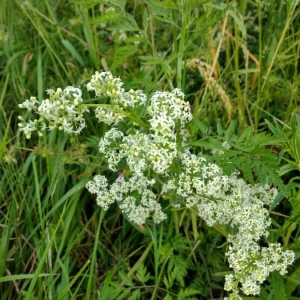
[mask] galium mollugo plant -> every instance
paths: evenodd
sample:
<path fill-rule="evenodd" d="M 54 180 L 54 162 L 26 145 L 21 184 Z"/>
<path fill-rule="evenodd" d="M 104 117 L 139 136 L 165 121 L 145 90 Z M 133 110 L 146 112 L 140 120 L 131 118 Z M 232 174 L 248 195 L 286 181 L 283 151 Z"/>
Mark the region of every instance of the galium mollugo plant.
<path fill-rule="evenodd" d="M 131 222 L 141 225 L 151 219 L 156 223 L 161 223 L 167 218 L 166 209 L 171 206 L 175 208 L 185 207 L 196 210 L 201 218 L 210 226 L 216 224 L 227 225 L 230 229 L 227 238 L 228 244 L 227 259 L 233 272 L 225 277 L 225 290 L 231 292 L 225 299 L 241 299 L 240 292 L 249 295 L 259 295 L 261 285 L 273 270 L 283 275 L 287 272 L 287 267 L 294 262 L 294 252 L 288 250 L 284 251 L 279 243 L 271 243 L 266 247 L 260 246 L 259 241 L 268 236 L 268 228 L 271 222 L 267 208 L 277 195 L 277 190 L 268 185 L 249 185 L 240 177 L 238 171 L 233 172 L 230 176 L 226 176 L 218 165 L 207 161 L 203 155 L 192 153 L 188 143 L 189 133 L 187 124 L 193 119 L 189 103 L 184 101 L 184 93 L 178 89 L 168 92 L 155 92 L 149 98 L 140 90 L 125 91 L 121 79 L 113 76 L 110 72 L 95 72 L 86 88 L 98 97 L 107 96 L 110 100 L 110 104 L 87 104 L 83 101 L 81 88 L 70 87 L 47 90 L 48 98 L 39 102 L 34 96 L 18 106 L 37 113 L 38 119 L 27 121 L 20 115 L 19 128 L 29 139 L 35 131 L 42 136 L 46 130 L 58 129 L 70 134 L 79 134 L 85 127 L 84 113 L 90 113 L 93 106 L 96 119 L 112 126 L 99 141 L 99 152 L 105 156 L 109 169 L 120 175 L 113 183 L 109 183 L 106 177 L 100 174 L 95 176 L 86 186 L 89 192 L 96 195 L 97 204 L 106 211 L 115 202 Z M 126 120 L 131 124 L 126 132 L 118 129 L 118 124 Z"/>

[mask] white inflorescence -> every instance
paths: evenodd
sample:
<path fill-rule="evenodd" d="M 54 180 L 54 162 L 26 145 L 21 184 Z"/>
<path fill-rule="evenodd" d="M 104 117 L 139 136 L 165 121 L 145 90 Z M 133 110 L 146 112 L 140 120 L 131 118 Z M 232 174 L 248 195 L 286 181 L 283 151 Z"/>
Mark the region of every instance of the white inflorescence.
<path fill-rule="evenodd" d="M 263 237 L 268 237 L 268 228 L 271 223 L 268 211 L 264 206 L 270 205 L 277 194 L 277 190 L 266 185 L 262 186 L 258 185 L 254 186 L 249 185 L 243 180 L 238 178 L 238 172 L 234 173 L 230 176 L 225 176 L 220 168 L 216 164 L 207 163 L 204 157 L 192 155 L 188 150 L 181 155 L 182 170 L 179 174 L 172 174 L 174 178 L 163 184 L 162 193 L 171 196 L 177 195 L 181 196 L 181 203 L 174 203 L 175 208 L 183 205 L 196 208 L 201 218 L 205 220 L 208 225 L 212 226 L 216 223 L 231 226 L 235 234 L 228 236 L 229 248 L 227 255 L 229 266 L 233 269 L 234 273 L 226 276 L 225 290 L 234 292 L 228 299 L 241 299 L 238 294 L 238 286 L 240 282 L 243 293 L 247 295 L 257 295 L 260 291 L 260 284 L 265 281 L 270 272 L 277 270 L 281 275 L 287 273 L 287 268 L 294 260 L 295 253 L 289 250 L 283 251 L 279 244 L 271 244 L 267 247 L 260 247 L 257 242 Z"/>
<path fill-rule="evenodd" d="M 146 95 L 140 90 L 135 91 L 131 89 L 131 90 L 127 92 L 122 88 L 123 84 L 120 78 L 115 77 L 109 72 L 95 72 L 87 86 L 88 91 L 94 91 L 97 97 L 105 96 L 109 97 L 112 107 L 106 107 L 100 106 L 95 109 L 95 114 L 99 122 L 103 122 L 109 125 L 118 123 L 124 119 L 124 114 L 122 114 L 122 110 L 133 109 L 140 105 L 145 105 L 147 100 Z"/>
<path fill-rule="evenodd" d="M 113 127 L 104 134 L 99 143 L 99 152 L 103 154 L 107 160 L 109 169 L 114 172 L 126 169 L 126 176 L 120 176 L 110 185 L 105 176 L 97 175 L 86 186 L 91 193 L 96 195 L 97 204 L 106 210 L 115 202 L 132 223 L 142 225 L 151 217 L 156 224 L 166 219 L 166 215 L 157 201 L 157 195 L 152 191 L 160 189 L 163 199 L 169 199 L 175 208 L 185 207 L 197 209 L 199 215 L 210 227 L 217 223 L 229 227 L 227 259 L 234 272 L 226 276 L 225 290 L 232 292 L 226 300 L 237 300 L 242 299 L 239 295 L 240 290 L 247 295 L 257 295 L 260 291 L 260 284 L 264 282 L 271 272 L 277 271 L 283 276 L 287 271 L 287 267 L 293 263 L 295 254 L 291 250 L 283 251 L 279 244 L 271 244 L 267 247 L 260 246 L 258 242 L 268 236 L 268 228 L 271 222 L 267 208 L 272 202 L 277 194 L 277 190 L 267 185 L 250 185 L 240 178 L 238 170 L 227 177 L 220 167 L 207 161 L 204 156 L 192 154 L 187 148 L 189 132 L 186 126 L 192 119 L 189 103 L 184 101 L 184 94 L 177 88 L 171 92 L 156 92 L 150 97 L 148 106 L 145 110 L 145 123 L 141 120 L 142 127 L 137 126 L 127 132 L 123 132 Z M 88 110 L 82 103 L 82 92 L 79 88 L 67 87 L 66 89 L 48 90 L 49 98 L 40 103 L 34 96 L 23 102 L 20 107 L 37 112 L 41 117 L 26 123 L 20 115 L 19 127 L 29 139 L 33 131 L 38 131 L 40 136 L 45 129 L 58 128 L 68 133 L 79 133 L 86 124 L 82 114 Z M 99 104 L 95 110 L 96 117 L 99 121 L 115 126 L 127 116 L 136 116 L 137 107 L 147 104 L 147 96 L 141 91 L 125 91 L 121 79 L 113 76 L 110 72 L 95 72 L 87 86 L 88 91 L 94 91 L 97 97 L 108 96 L 112 104 Z M 225 151 L 231 146 L 225 142 L 223 146 Z M 153 175 L 161 180 L 151 179 Z"/>
<path fill-rule="evenodd" d="M 61 88 L 53 89 L 48 89 L 47 91 L 49 98 L 40 102 L 33 97 L 19 105 L 20 108 L 25 108 L 30 111 L 33 110 L 39 114 L 40 118 L 33 121 L 25 122 L 22 117 L 18 117 L 20 121 L 19 126 L 20 130 L 23 131 L 27 138 L 31 138 L 32 132 L 37 131 L 40 136 L 42 136 L 42 132 L 47 128 L 50 130 L 57 128 L 67 133 L 80 133 L 85 126 L 85 120 L 82 113 L 90 111 L 87 108 L 80 105 L 83 102 L 81 89 L 70 86 L 62 90 Z"/>
<path fill-rule="evenodd" d="M 149 189 L 155 182 L 155 180 L 149 180 L 145 177 L 141 175 L 133 174 L 128 181 L 125 181 L 124 177 L 118 177 L 114 183 L 109 188 L 108 185 L 107 180 L 104 176 L 96 175 L 93 181 L 88 182 L 87 189 L 92 193 L 97 195 L 97 204 L 106 210 L 107 210 L 112 203 L 118 202 L 121 210 L 128 216 L 129 220 L 139 225 L 144 224 L 149 217 L 152 216 L 154 222 L 159 223 L 167 218 L 160 205 L 156 200 L 156 195 Z"/>
<path fill-rule="evenodd" d="M 144 223 L 152 212 L 155 223 L 164 220 L 165 216 L 155 199 L 155 195 L 145 185 L 144 190 L 140 190 L 138 199 L 130 194 L 142 180 L 147 180 L 144 174 L 151 170 L 170 179 L 165 182 L 162 187 L 162 195 L 166 198 L 173 199 L 172 205 L 176 207 L 185 206 L 189 208 L 195 207 L 200 215 L 210 227 L 217 223 L 231 226 L 235 234 L 228 237 L 229 249 L 226 255 L 234 273 L 226 276 L 225 290 L 233 292 L 228 299 L 243 299 L 238 295 L 240 283 L 243 292 L 247 295 L 257 295 L 260 291 L 260 285 L 268 276 L 270 272 L 276 270 L 283 274 L 294 259 L 294 252 L 282 250 L 279 244 L 271 244 L 267 247 L 260 247 L 257 242 L 263 237 L 267 237 L 268 233 L 267 229 L 271 222 L 268 211 L 264 206 L 270 205 L 277 194 L 277 190 L 266 185 L 262 186 L 258 185 L 254 186 L 249 185 L 242 179 L 238 178 L 239 172 L 235 172 L 229 176 L 224 175 L 222 169 L 215 164 L 207 162 L 204 157 L 195 155 L 186 150 L 182 153 L 177 150 L 178 135 L 181 135 L 181 141 L 185 142 L 187 138 L 186 124 L 192 119 L 189 103 L 184 101 L 184 95 L 178 88 L 171 92 L 155 92 L 150 99 L 147 109 L 149 128 L 149 133 L 136 130 L 128 136 L 113 128 L 106 133 L 99 143 L 99 151 L 104 154 L 112 171 L 117 171 L 121 161 L 125 161 L 133 175 L 125 185 L 124 179 L 118 179 L 124 183 L 117 185 L 113 184 L 109 191 L 106 186 L 99 187 L 97 199 L 99 205 L 106 209 L 113 201 L 118 201 L 120 208 L 128 217 L 132 221 L 139 225 Z M 123 83 L 117 78 L 112 77 L 110 73 L 96 73 L 94 80 L 90 87 L 99 97 L 102 92 L 109 96 L 114 104 L 121 108 L 134 107 L 138 101 L 125 101 L 124 92 L 121 87 Z M 171 172 L 170 167 L 175 160 L 180 161 L 181 167 L 178 172 Z M 117 124 L 116 116 L 113 111 L 104 113 L 111 118 L 111 123 Z M 90 182 L 87 187 L 92 193 L 95 183 Z M 134 185 L 129 186 L 133 179 L 138 177 L 138 181 L 134 180 Z M 107 94 L 108 86 L 112 90 Z M 224 143 L 224 148 L 230 146 Z M 111 190 L 117 191 L 114 195 Z M 146 100 L 140 104 L 145 104 Z"/>

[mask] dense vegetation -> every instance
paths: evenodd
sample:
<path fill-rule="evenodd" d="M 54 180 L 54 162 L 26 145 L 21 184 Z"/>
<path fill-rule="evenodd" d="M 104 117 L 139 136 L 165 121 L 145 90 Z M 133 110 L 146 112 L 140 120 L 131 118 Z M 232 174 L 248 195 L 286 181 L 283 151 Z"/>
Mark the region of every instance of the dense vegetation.
<path fill-rule="evenodd" d="M 0 0 L 0 257 L 0 299 L 132 299 L 241 299 L 224 290 L 225 279 L 237 269 L 230 251 L 239 244 L 235 239 L 240 229 L 248 226 L 262 212 L 270 226 L 254 240 L 245 240 L 252 248 L 267 249 L 267 245 L 280 244 L 283 253 L 295 253 L 294 263 L 287 265 L 287 274 L 276 268 L 276 262 L 267 280 L 261 282 L 259 295 L 248 295 L 245 287 L 239 294 L 244 299 L 300 299 L 300 176 L 300 112 L 299 107 L 300 7 L 297 0 L 283 1 L 141 0 Z M 124 134 L 123 147 L 130 147 L 129 134 L 134 136 L 136 127 L 144 137 L 152 132 L 159 137 L 172 136 L 164 143 L 178 150 L 165 170 L 143 147 L 134 156 L 138 157 L 142 151 L 153 169 L 140 170 L 149 180 L 154 178 L 156 183 L 148 184 L 162 208 L 161 222 L 155 222 L 155 217 L 139 222 L 116 200 L 104 211 L 104 204 L 91 183 L 95 175 L 104 175 L 109 184 L 129 178 L 139 161 L 123 162 L 114 173 L 108 162 L 112 154 L 122 152 L 115 144 L 108 149 L 104 141 L 117 119 L 115 127 Z M 247 192 L 257 195 L 267 195 L 244 225 L 241 220 L 222 222 L 216 215 L 214 222 L 203 213 L 209 204 L 184 205 L 186 190 L 192 178 L 200 178 L 213 165 L 215 178 L 229 178 L 230 187 L 213 193 L 207 190 L 210 199 L 221 197 L 222 209 L 230 211 L 227 204 L 237 187 L 241 187 L 241 199 Z M 69 134 L 63 125 L 25 134 L 26 122 L 43 117 L 43 108 L 26 111 L 24 102 L 59 97 L 67 86 L 81 87 L 83 103 L 91 112 L 85 114 L 85 126 L 79 134 Z M 184 112 L 194 117 L 177 117 L 168 130 L 152 124 L 169 104 L 165 104 L 155 111 L 155 95 L 162 101 L 175 94 Z M 105 79 L 125 82 L 119 92 L 134 95 L 139 99 L 146 94 L 145 107 L 132 105 L 133 111 L 118 101 L 110 84 L 96 88 L 91 78 L 96 71 L 105 71 Z M 93 113 L 97 104 L 101 104 L 99 114 L 114 113 L 112 121 L 100 123 Z M 200 171 L 190 171 L 197 164 L 201 165 Z M 259 267 L 257 256 L 251 268 Z M 214 188 L 209 182 L 203 177 L 207 187 Z M 100 139 L 104 145 L 101 153 L 99 146 Z M 184 98 L 177 89 L 182 89 Z M 194 184 L 191 189 L 198 191 Z"/>

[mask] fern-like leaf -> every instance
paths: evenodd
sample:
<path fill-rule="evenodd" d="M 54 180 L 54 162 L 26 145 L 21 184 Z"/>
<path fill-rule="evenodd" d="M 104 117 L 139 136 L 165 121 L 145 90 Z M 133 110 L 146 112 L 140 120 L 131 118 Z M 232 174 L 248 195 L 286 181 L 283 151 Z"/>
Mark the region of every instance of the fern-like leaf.
<path fill-rule="evenodd" d="M 139 300 L 140 298 L 140 290 L 139 288 L 137 289 L 132 293 L 131 294 L 129 298 L 127 299 L 132 300 Z"/>
<path fill-rule="evenodd" d="M 120 283 L 112 281 L 109 286 L 105 289 L 105 299 L 117 299 L 117 297 L 126 289 L 120 285 Z M 101 300 L 104 299 L 103 297 L 102 299 L 102 291 L 100 294 Z"/>
<path fill-rule="evenodd" d="M 131 290 L 132 289 L 126 288 L 128 289 L 124 289 L 122 293 L 115 299 L 117 300 L 121 300 L 126 299 L 126 297 L 130 294 Z"/>
<path fill-rule="evenodd" d="M 186 260 L 180 256 L 178 255 L 173 255 L 170 259 L 168 265 L 168 273 L 179 282 L 182 287 L 184 287 L 185 286 L 184 279 L 187 273 L 188 264 Z"/>
<path fill-rule="evenodd" d="M 177 296 L 178 296 L 178 300 L 187 300 L 188 297 L 191 296 L 199 294 L 201 294 L 201 292 L 196 289 L 190 288 L 184 288 L 186 289 L 181 289 Z"/>
<path fill-rule="evenodd" d="M 125 285 L 132 287 L 133 287 L 133 283 L 131 277 L 130 277 L 126 274 L 124 272 L 120 271 L 119 274 L 120 278 L 121 278 Z"/>
<path fill-rule="evenodd" d="M 137 270 L 137 274 L 136 275 L 139 280 L 144 284 L 150 279 L 150 273 L 147 272 L 147 268 L 146 267 L 143 263 L 139 263 Z"/>

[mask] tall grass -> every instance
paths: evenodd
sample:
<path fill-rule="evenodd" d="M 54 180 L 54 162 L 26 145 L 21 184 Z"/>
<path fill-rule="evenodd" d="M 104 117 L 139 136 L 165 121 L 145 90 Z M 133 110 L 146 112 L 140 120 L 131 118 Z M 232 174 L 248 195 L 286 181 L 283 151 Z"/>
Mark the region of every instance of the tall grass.
<path fill-rule="evenodd" d="M 0 299 L 218 299 L 224 297 L 224 275 L 230 271 L 224 257 L 226 228 L 215 226 L 211 229 L 190 210 L 169 211 L 167 222 L 159 226 L 139 227 L 129 222 L 115 205 L 107 211 L 100 210 L 84 187 L 93 175 L 100 173 L 108 174 L 104 159 L 97 151 L 97 143 L 108 127 L 88 118 L 84 136 L 70 137 L 54 131 L 39 139 L 26 140 L 18 129 L 19 104 L 32 95 L 44 100 L 46 89 L 51 87 L 84 86 L 95 70 L 112 70 L 125 81 L 125 88 L 142 88 L 148 93 L 158 90 L 170 90 L 175 87 L 182 88 L 193 110 L 197 126 L 192 129 L 194 142 L 204 138 L 222 136 L 230 124 L 234 124 L 234 131 L 237 136 L 250 126 L 257 132 L 272 132 L 278 141 L 271 151 L 280 155 L 282 179 L 284 183 L 293 182 L 289 199 L 284 199 L 276 209 L 271 239 L 281 241 L 285 247 L 295 250 L 297 260 L 286 277 L 282 278 L 274 273 L 263 287 L 259 299 L 300 299 L 299 234 L 299 168 L 300 162 L 299 73 L 299 5 L 297 1 L 181 1 L 181 9 L 175 8 L 172 1 L 163 1 L 167 5 L 158 9 L 150 0 L 118 1 L 106 1 L 0 0 L 0 178 Z M 122 8 L 131 15 L 121 23 L 114 14 L 107 12 L 107 7 Z M 183 274 L 175 278 L 171 279 L 171 274 Z M 85 97 L 88 102 L 92 95 L 86 93 Z M 133 19 L 142 30 L 138 32 Z M 184 294 L 183 285 L 190 288 Z M 199 146 L 198 151 L 206 151 Z"/>

